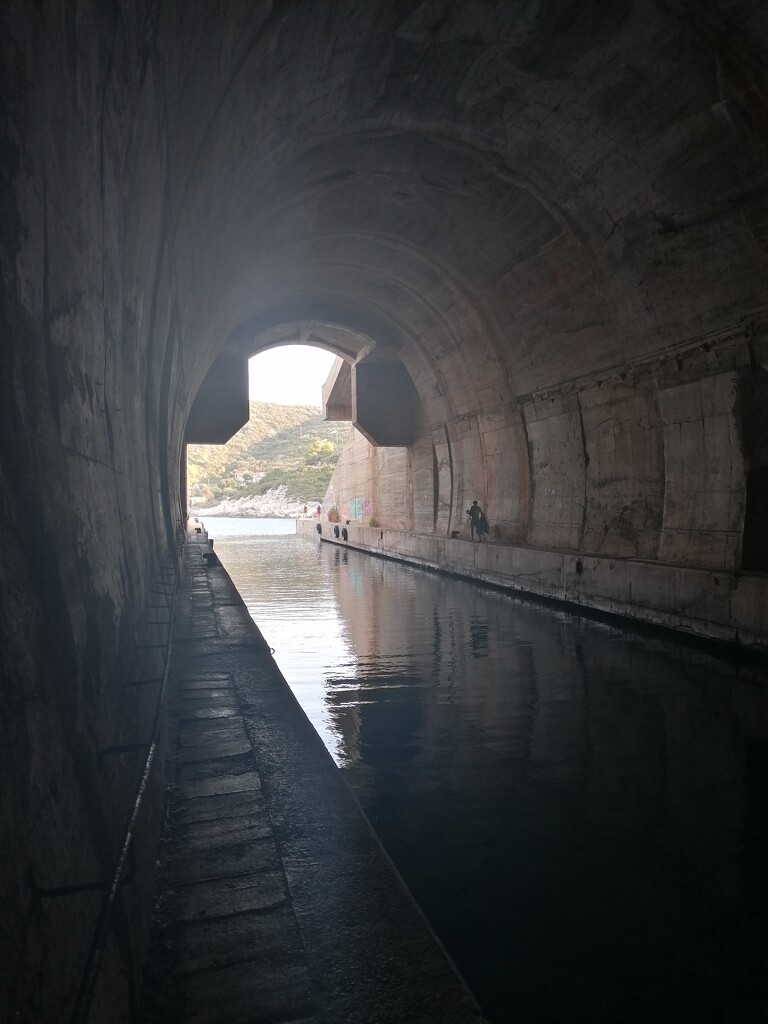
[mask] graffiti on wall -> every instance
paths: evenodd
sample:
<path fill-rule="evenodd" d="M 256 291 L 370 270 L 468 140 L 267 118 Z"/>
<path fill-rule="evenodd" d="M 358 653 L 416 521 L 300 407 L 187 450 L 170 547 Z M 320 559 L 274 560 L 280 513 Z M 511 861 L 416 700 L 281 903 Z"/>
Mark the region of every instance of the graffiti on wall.
<path fill-rule="evenodd" d="M 371 500 L 356 497 L 348 499 L 347 506 L 347 513 L 346 518 L 357 521 L 362 521 L 364 516 L 370 516 L 373 512 L 373 506 Z"/>

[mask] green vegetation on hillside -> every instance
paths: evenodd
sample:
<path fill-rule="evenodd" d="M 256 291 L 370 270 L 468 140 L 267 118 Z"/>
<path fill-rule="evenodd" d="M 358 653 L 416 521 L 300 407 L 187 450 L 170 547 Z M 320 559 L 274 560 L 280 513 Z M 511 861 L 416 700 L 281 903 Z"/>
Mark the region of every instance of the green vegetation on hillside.
<path fill-rule="evenodd" d="M 270 488 L 286 485 L 289 497 L 302 501 L 322 500 L 350 428 L 349 424 L 325 422 L 315 406 L 283 406 L 267 403 L 250 402 L 250 421 L 225 445 L 188 445 L 188 485 L 191 502 L 201 507 L 227 498 L 266 493 Z"/>

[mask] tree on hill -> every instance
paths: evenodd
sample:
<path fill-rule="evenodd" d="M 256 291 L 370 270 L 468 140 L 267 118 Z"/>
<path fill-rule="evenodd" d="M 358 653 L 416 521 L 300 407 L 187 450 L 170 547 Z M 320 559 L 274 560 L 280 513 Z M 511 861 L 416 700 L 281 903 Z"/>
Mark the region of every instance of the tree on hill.
<path fill-rule="evenodd" d="M 306 458 L 307 465 L 321 465 L 327 463 L 330 457 L 334 455 L 336 449 L 335 445 L 332 441 L 316 437 L 311 444 L 309 453 Z"/>
<path fill-rule="evenodd" d="M 269 403 L 250 402 L 250 420 L 224 445 L 188 445 L 188 481 L 190 496 L 204 504 L 242 495 L 263 494 L 272 488 L 282 485 L 287 487 L 289 497 L 302 501 L 316 500 L 324 495 L 338 459 L 340 449 L 351 427 L 347 424 L 329 423 L 322 419 L 320 410 L 312 406 L 281 406 Z M 265 474 L 257 480 L 256 474 Z"/>

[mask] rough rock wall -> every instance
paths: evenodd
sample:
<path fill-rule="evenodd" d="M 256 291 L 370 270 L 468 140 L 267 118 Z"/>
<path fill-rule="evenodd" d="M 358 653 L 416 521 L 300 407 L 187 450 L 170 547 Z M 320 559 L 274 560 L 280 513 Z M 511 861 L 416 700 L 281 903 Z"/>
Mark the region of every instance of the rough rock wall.
<path fill-rule="evenodd" d="M 155 5 L 3 5 L 3 158 L 2 304 L 3 371 L 0 377 L 0 493 L 2 608 L 0 623 L 3 860 L 0 882 L 4 955 L 0 969 L 0 1019 L 44 1022 L 70 1018 L 103 891 L 61 891 L 110 879 L 141 769 L 142 754 L 134 745 L 149 742 L 157 688 L 127 685 L 159 673 L 160 661 L 145 645 L 163 642 L 164 627 L 150 624 L 162 616 L 163 582 L 180 510 L 174 488 L 180 438 L 172 430 L 175 322 L 164 228 L 165 158 L 156 72 L 151 66 Z M 148 916 L 158 818 L 158 779 L 155 775 L 135 845 L 134 879 L 120 898 L 102 984 L 111 992 L 104 1011 L 113 1020 L 128 1019 Z"/>

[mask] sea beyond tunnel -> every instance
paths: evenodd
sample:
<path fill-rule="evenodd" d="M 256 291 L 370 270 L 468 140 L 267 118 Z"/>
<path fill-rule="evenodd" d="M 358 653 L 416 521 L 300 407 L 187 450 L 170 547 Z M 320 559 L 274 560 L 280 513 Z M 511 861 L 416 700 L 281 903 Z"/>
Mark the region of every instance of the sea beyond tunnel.
<path fill-rule="evenodd" d="M 0 967 L 0 1017 L 15 1022 L 71 1019 L 106 885 L 119 855 L 137 786 L 164 712 L 152 682 L 164 676 L 186 509 L 182 465 L 186 441 L 225 441 L 247 417 L 246 361 L 261 349 L 295 340 L 320 346 L 340 356 L 323 394 L 327 416 L 357 424 L 330 488 L 334 504 L 365 496 L 375 507 L 378 528 L 355 522 L 358 545 L 466 576 L 764 652 L 768 641 L 768 551 L 765 540 L 768 410 L 768 9 L 762 0 L 637 0 L 519 0 L 294 0 L 215 4 L 197 0 L 9 0 L 1 6 L 0 140 L 3 368 L 0 377 L 0 607 L 3 963 Z M 108 979 L 91 1020 L 129 1020 L 135 1015 L 146 947 L 162 798 L 161 771 L 147 782 L 103 957 Z M 475 497 L 487 510 L 493 532 L 482 550 L 454 537 Z"/>

